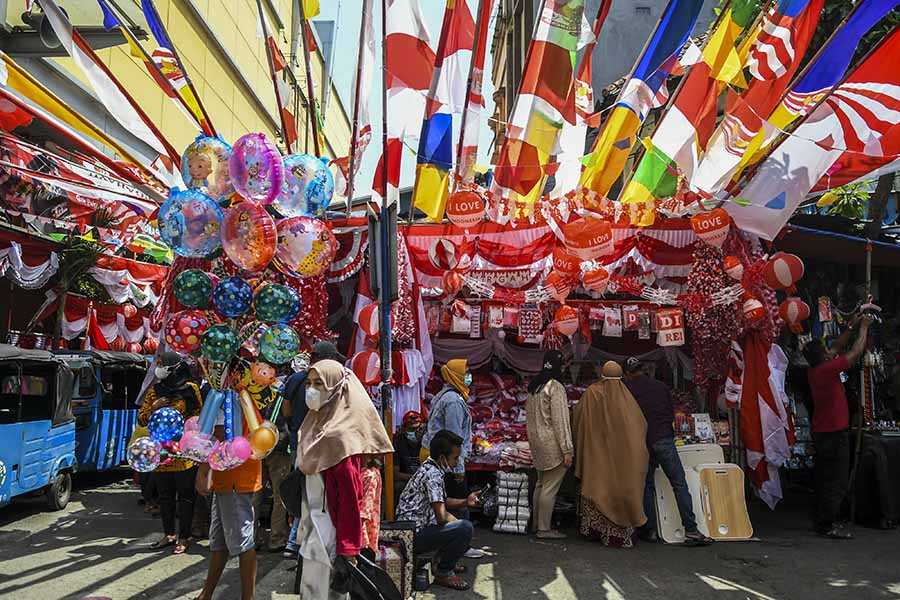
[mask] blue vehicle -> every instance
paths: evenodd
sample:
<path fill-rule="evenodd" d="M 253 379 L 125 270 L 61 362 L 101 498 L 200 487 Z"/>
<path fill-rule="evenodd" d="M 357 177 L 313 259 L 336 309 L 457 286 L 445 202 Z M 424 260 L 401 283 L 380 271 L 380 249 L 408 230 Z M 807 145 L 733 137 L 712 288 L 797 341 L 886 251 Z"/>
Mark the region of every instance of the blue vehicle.
<path fill-rule="evenodd" d="M 14 498 L 26 494 L 43 493 L 51 510 L 61 510 L 68 503 L 72 487 L 72 474 L 76 466 L 75 451 L 75 421 L 71 405 L 74 376 L 67 364 L 52 353 L 40 350 L 29 350 L 7 345 L 0 345 L 0 506 L 7 504 Z"/>
<path fill-rule="evenodd" d="M 138 408 L 135 404 L 146 374 L 148 361 L 143 355 L 121 352 L 86 351 L 82 352 L 60 352 L 56 355 L 65 362 L 75 375 L 72 394 L 72 409 L 75 416 L 77 470 L 82 471 L 101 471 L 114 468 L 125 462 L 128 444 L 136 424 Z"/>

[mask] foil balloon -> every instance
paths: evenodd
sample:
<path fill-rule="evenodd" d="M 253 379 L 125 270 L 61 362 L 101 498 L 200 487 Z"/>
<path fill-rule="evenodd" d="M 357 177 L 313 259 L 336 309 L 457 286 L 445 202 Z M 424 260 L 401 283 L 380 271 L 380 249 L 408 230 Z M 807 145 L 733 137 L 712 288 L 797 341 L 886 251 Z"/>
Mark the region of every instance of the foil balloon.
<path fill-rule="evenodd" d="M 197 189 L 182 190 L 174 189 L 159 210 L 157 219 L 161 238 L 176 254 L 186 257 L 204 257 L 220 248 L 220 229 L 224 214 L 216 201 Z"/>
<path fill-rule="evenodd" d="M 233 190 L 229 169 L 229 161 L 233 148 L 217 137 L 198 136 L 185 150 L 182 156 L 182 176 L 186 185 L 190 188 L 199 188 L 213 198 L 224 198 L 231 194 Z"/>
<path fill-rule="evenodd" d="M 297 277 L 311 277 L 323 274 L 328 270 L 337 250 L 337 240 L 323 221 L 310 217 L 294 217 L 278 222 L 278 241 L 275 258 L 275 266 L 287 275 Z"/>
<path fill-rule="evenodd" d="M 325 162 L 317 157 L 307 154 L 294 154 L 283 158 L 284 175 L 281 191 L 272 204 L 278 212 L 285 217 L 307 216 L 320 214 L 329 206 L 334 190 L 334 179 Z"/>
<path fill-rule="evenodd" d="M 252 455 L 252 448 L 248 439 L 242 436 L 237 436 L 228 442 L 228 452 L 236 458 L 243 462 L 249 459 Z"/>
<path fill-rule="evenodd" d="M 228 258 L 242 269 L 249 271 L 259 271 L 265 268 L 274 257 L 277 239 L 276 223 L 261 205 L 244 200 L 225 211 L 221 232 L 221 241 L 223 249 Z"/>
<path fill-rule="evenodd" d="M 253 321 L 244 325 L 239 332 L 239 337 L 242 341 L 242 347 L 256 357 L 259 353 L 259 340 L 268 328 L 268 326 L 257 321 Z"/>
<path fill-rule="evenodd" d="M 134 440 L 129 446 L 126 453 L 127 461 L 133 470 L 144 473 L 152 471 L 160 464 L 162 448 L 159 443 L 148 437 L 141 437 Z"/>
<path fill-rule="evenodd" d="M 269 386 L 276 382 L 277 376 L 277 369 L 271 365 L 263 361 L 255 361 L 250 366 L 250 371 L 249 376 L 252 383 L 258 386 Z"/>
<path fill-rule="evenodd" d="M 220 281 L 214 290 L 212 295 L 213 303 L 218 313 L 228 318 L 234 318 L 243 315 L 250 309 L 253 298 L 253 291 L 250 285 L 246 281 L 239 277 L 229 277 Z"/>
<path fill-rule="evenodd" d="M 181 354 L 191 354 L 199 348 L 202 336 L 211 327 L 211 322 L 206 312 L 201 310 L 186 310 L 173 314 L 166 325 L 164 335 L 166 343 L 172 350 Z"/>
<path fill-rule="evenodd" d="M 230 360 L 237 352 L 240 345 L 240 341 L 237 335 L 228 325 L 222 324 L 218 324 L 208 329 L 201 339 L 201 352 L 203 356 L 211 361 L 218 362 L 225 362 Z"/>
<path fill-rule="evenodd" d="M 147 426 L 148 432 L 151 439 L 159 443 L 171 442 L 180 439 L 184 431 L 184 419 L 181 413 L 173 407 L 163 407 L 153 412 L 150 417 Z"/>
<path fill-rule="evenodd" d="M 242 459 L 233 452 L 232 441 L 218 442 L 208 457 L 207 461 L 211 469 L 218 471 L 225 471 L 239 466 L 245 462 L 246 458 Z"/>
<path fill-rule="evenodd" d="M 198 416 L 193 416 L 185 420 L 183 429 L 185 433 L 197 431 L 200 429 Z"/>
<path fill-rule="evenodd" d="M 253 458 L 259 460 L 268 456 L 277 444 L 279 437 L 278 431 L 272 423 L 268 421 L 263 421 L 259 427 L 251 432 L 249 440 L 252 451 Z"/>
<path fill-rule="evenodd" d="M 280 153 L 272 142 L 263 133 L 249 133 L 238 139 L 233 148 L 229 163 L 231 180 L 237 192 L 245 198 L 266 205 L 271 204 L 280 192 L 284 175 L 284 170 Z"/>
<path fill-rule="evenodd" d="M 258 320 L 270 323 L 287 322 L 292 320 L 299 314 L 301 303 L 300 298 L 296 291 L 286 286 L 278 284 L 265 284 L 256 291 L 254 301 L 255 313 Z"/>
<path fill-rule="evenodd" d="M 207 273 L 197 269 L 188 269 L 178 274 L 173 281 L 173 292 L 178 302 L 188 308 L 204 308 L 208 304 L 210 295 L 213 287 L 211 279 Z"/>
<path fill-rule="evenodd" d="M 287 363 L 298 353 L 300 345 L 300 339 L 294 329 L 287 325 L 283 324 L 277 324 L 272 326 L 261 336 L 259 344 L 260 357 L 267 362 L 275 365 L 279 365 Z"/>
<path fill-rule="evenodd" d="M 218 443 L 216 439 L 211 434 L 200 431 L 186 431 L 179 442 L 180 451 L 180 455 L 194 462 L 206 462 Z"/>

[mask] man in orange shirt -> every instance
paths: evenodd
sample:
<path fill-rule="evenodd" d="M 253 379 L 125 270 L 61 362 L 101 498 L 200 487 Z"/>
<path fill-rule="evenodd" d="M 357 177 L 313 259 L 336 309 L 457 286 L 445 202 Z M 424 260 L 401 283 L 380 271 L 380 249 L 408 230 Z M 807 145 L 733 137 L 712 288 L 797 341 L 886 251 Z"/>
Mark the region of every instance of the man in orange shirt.
<path fill-rule="evenodd" d="M 250 459 L 238 467 L 224 471 L 212 471 L 207 463 L 200 464 L 196 484 L 197 492 L 205 496 L 213 492 L 209 538 L 211 555 L 207 578 L 198 600 L 212 600 L 214 591 L 230 556 L 238 556 L 241 585 L 241 600 L 250 600 L 254 598 L 257 567 L 255 543 L 256 513 L 253 500 L 256 493 L 262 489 L 261 461 Z M 216 426 L 216 437 L 223 439 L 223 427 Z"/>

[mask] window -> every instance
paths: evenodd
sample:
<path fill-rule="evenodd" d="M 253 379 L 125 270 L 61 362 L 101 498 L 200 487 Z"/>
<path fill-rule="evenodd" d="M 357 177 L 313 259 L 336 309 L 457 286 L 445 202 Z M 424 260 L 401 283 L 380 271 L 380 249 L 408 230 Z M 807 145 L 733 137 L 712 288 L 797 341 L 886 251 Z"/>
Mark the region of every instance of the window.
<path fill-rule="evenodd" d="M 26 366 L 22 368 L 21 383 L 21 405 L 20 420 L 24 422 L 30 421 L 51 420 L 55 401 L 52 382 L 55 376 L 55 367 L 33 366 Z"/>
<path fill-rule="evenodd" d="M 102 397 L 101 408 L 104 410 L 121 410 L 126 408 L 127 400 L 127 382 L 126 371 L 121 368 L 111 367 L 102 369 L 101 373 Z"/>
<path fill-rule="evenodd" d="M 96 382 L 93 368 L 89 366 L 82 366 L 77 372 L 77 381 L 75 390 L 77 398 L 93 398 L 96 392 Z"/>
<path fill-rule="evenodd" d="M 0 372 L 0 424 L 8 424 L 17 422 L 18 418 L 19 402 L 19 378 L 17 366 L 7 364 Z"/>

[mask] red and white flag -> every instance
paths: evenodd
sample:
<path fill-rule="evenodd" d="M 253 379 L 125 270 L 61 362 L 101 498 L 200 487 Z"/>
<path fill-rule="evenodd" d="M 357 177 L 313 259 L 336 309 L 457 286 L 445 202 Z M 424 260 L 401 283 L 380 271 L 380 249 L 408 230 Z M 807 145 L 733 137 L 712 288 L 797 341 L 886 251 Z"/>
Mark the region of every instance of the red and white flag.
<path fill-rule="evenodd" d="M 375 73 L 375 48 L 372 6 L 374 0 L 363 0 L 361 43 L 358 58 L 359 62 L 352 89 L 357 93 L 354 99 L 354 117 L 355 136 L 350 142 L 349 153 L 347 157 L 335 160 L 341 172 L 341 179 L 336 179 L 336 190 L 339 195 L 346 197 L 354 192 L 350 187 L 350 179 L 355 183 L 364 155 L 372 136 L 369 107 L 372 83 Z M 352 202 L 352 198 L 347 197 L 348 205 Z M 351 176 L 350 160 L 353 156 Z"/>
<path fill-rule="evenodd" d="M 483 83 L 490 17 L 493 11 L 495 0 L 480 0 L 479 12 L 476 18 L 477 29 L 470 69 L 471 82 L 468 92 L 468 102 L 466 109 L 465 121 L 460 136 L 461 151 L 459 163 L 456 167 L 458 175 L 463 182 L 471 183 L 474 179 L 474 170 L 481 127 L 481 113 L 485 106 L 485 101 L 483 95 Z"/>

